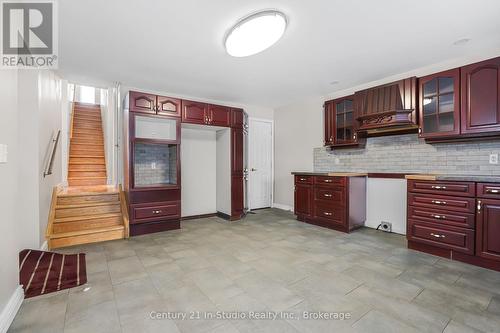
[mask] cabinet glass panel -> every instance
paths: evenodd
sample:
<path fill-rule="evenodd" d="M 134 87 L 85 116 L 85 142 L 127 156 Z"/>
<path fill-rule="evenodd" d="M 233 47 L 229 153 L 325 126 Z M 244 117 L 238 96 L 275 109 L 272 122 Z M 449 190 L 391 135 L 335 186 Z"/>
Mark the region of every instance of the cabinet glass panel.
<path fill-rule="evenodd" d="M 454 94 L 452 93 L 450 94 L 440 95 L 439 98 L 439 113 L 441 114 L 446 113 L 450 113 L 454 112 Z"/>
<path fill-rule="evenodd" d="M 134 184 L 135 188 L 146 187 L 156 187 L 177 185 L 177 169 L 178 149 L 178 145 L 158 144 L 153 144 L 136 142 L 134 145 Z"/>
<path fill-rule="evenodd" d="M 454 88 L 454 82 L 453 78 L 449 77 L 440 77 L 439 80 L 439 93 L 441 94 L 452 93 Z"/>
<path fill-rule="evenodd" d="M 436 115 L 436 105 L 437 97 L 426 97 L 428 98 L 424 98 L 423 103 L 424 116 Z"/>
<path fill-rule="evenodd" d="M 436 79 L 432 79 L 431 81 L 425 83 L 424 86 L 424 97 L 435 95 L 437 94 L 437 81 Z"/>
<path fill-rule="evenodd" d="M 175 141 L 177 137 L 177 120 L 155 117 L 156 118 L 140 116 L 135 116 L 135 137 L 141 139 L 147 139 L 164 140 Z"/>

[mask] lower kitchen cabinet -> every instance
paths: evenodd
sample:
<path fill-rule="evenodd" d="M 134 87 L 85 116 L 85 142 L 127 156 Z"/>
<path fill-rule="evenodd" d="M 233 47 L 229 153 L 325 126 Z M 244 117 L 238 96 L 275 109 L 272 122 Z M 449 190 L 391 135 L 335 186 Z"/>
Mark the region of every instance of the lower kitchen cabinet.
<path fill-rule="evenodd" d="M 298 220 L 325 227 L 345 232 L 349 232 L 364 225 L 366 217 L 366 179 L 364 176 L 356 177 L 343 177 L 316 175 L 295 174 L 295 193 L 294 210 Z"/>
<path fill-rule="evenodd" d="M 481 257 L 497 261 L 500 261 L 500 200 L 486 199 L 479 199 L 477 206 L 477 226 L 476 249 L 476 254 Z"/>
<path fill-rule="evenodd" d="M 408 247 L 417 250 L 455 260 L 500 271 L 500 184 L 490 183 L 408 180 L 408 208 L 407 231 Z"/>

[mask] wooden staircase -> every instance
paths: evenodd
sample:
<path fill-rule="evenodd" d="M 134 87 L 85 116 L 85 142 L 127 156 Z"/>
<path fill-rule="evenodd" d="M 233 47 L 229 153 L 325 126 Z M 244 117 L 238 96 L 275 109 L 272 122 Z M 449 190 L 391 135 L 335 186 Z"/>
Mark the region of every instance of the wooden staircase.
<path fill-rule="evenodd" d="M 104 141 L 102 128 L 101 109 L 99 105 L 77 103 L 75 102 L 73 106 L 73 110 L 70 139 L 70 152 L 68 174 L 68 184 L 71 186 L 80 186 L 103 185 L 107 183 L 106 165 L 104 151 Z"/>
<path fill-rule="evenodd" d="M 49 249 L 125 238 L 129 238 L 129 218 L 124 193 L 120 187 L 101 185 L 94 186 L 58 187 L 54 188 L 50 213 L 46 234 Z"/>

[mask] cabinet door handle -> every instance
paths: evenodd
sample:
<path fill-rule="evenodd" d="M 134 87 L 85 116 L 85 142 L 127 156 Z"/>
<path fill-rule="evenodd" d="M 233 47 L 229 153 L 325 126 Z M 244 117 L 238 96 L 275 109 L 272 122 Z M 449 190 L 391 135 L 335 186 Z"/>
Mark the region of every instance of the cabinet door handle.
<path fill-rule="evenodd" d="M 434 204 L 442 205 L 446 205 L 447 203 L 446 201 L 432 200 L 431 202 Z"/>
<path fill-rule="evenodd" d="M 434 185 L 433 184 L 432 189 L 442 190 L 446 190 L 446 186 L 442 186 Z"/>
<path fill-rule="evenodd" d="M 494 189 L 488 189 L 487 188 L 486 193 L 494 193 L 492 194 L 500 193 L 500 190 Z"/>
<path fill-rule="evenodd" d="M 326 216 L 331 216 L 334 214 L 332 213 L 326 212 L 322 213 Z"/>
<path fill-rule="evenodd" d="M 480 213 L 481 213 L 482 205 L 482 201 L 480 200 L 478 200 L 477 205 L 477 212 Z"/>
<path fill-rule="evenodd" d="M 154 209 L 153 214 L 159 214 L 163 211 L 159 210 L 155 210 Z"/>
<path fill-rule="evenodd" d="M 430 233 L 430 235 L 436 238 L 444 238 L 447 236 L 438 234 L 432 233 Z"/>
<path fill-rule="evenodd" d="M 333 181 L 334 180 L 327 179 L 323 181 L 326 183 L 332 183 Z"/>
<path fill-rule="evenodd" d="M 298 180 L 302 181 L 306 181 L 308 179 L 304 178 L 301 178 Z"/>
<path fill-rule="evenodd" d="M 324 197 L 332 197 L 332 194 L 324 194 Z"/>
<path fill-rule="evenodd" d="M 431 217 L 438 219 L 446 219 L 446 216 L 442 215 L 436 215 L 432 214 Z"/>

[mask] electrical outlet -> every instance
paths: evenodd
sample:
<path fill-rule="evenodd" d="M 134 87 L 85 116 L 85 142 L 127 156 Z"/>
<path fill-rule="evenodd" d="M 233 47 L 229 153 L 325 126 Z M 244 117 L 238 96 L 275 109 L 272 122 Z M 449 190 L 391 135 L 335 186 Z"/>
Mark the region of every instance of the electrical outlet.
<path fill-rule="evenodd" d="M 3 144 L 0 144 L 0 163 L 7 163 L 8 159 L 8 154 L 7 145 Z"/>
<path fill-rule="evenodd" d="M 157 167 L 156 162 L 152 162 L 151 165 L 151 169 L 155 170 Z"/>
<path fill-rule="evenodd" d="M 385 232 L 392 232 L 392 223 L 388 222 L 382 221 L 378 229 L 379 230 L 381 230 Z"/>
<path fill-rule="evenodd" d="M 489 156 L 489 163 L 492 164 L 498 164 L 498 153 L 491 153 Z"/>

